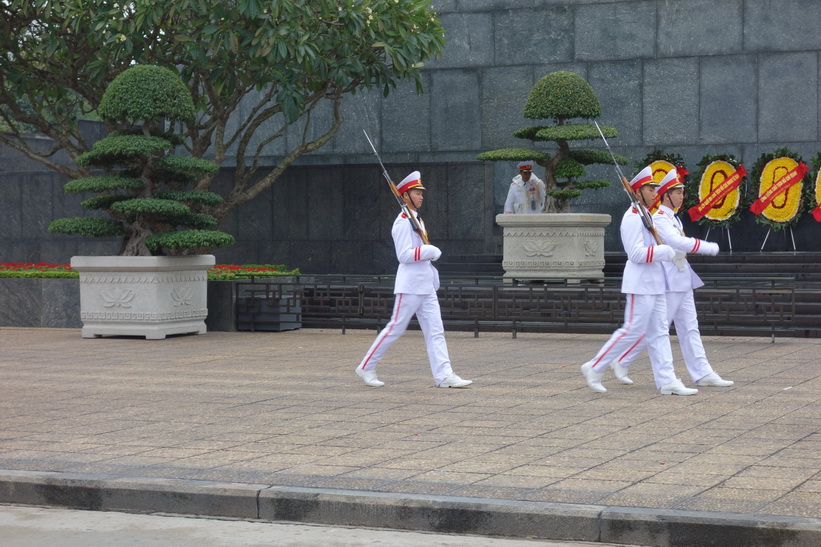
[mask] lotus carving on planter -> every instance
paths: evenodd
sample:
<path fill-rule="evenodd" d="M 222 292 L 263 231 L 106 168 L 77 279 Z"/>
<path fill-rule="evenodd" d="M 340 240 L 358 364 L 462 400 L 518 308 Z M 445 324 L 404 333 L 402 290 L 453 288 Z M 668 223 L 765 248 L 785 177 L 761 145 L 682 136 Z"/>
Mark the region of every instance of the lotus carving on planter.
<path fill-rule="evenodd" d="M 530 257 L 535 256 L 543 256 L 548 257 L 553 255 L 553 251 L 556 247 L 556 243 L 544 241 L 528 241 L 522 244 L 526 255 Z"/>
<path fill-rule="evenodd" d="M 102 291 L 101 295 L 105 303 L 104 307 L 131 307 L 130 301 L 134 298 L 135 294 L 132 290 L 126 289 L 122 289 L 118 287 L 115 287 L 109 291 Z"/>

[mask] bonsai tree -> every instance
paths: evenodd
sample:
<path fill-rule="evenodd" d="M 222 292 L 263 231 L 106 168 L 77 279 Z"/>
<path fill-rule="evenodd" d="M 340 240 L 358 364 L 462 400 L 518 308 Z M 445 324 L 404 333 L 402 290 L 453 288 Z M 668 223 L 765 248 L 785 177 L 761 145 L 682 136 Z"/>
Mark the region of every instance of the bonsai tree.
<path fill-rule="evenodd" d="M 103 93 L 99 108 L 100 117 L 117 129 L 95 144 L 91 150 L 77 157 L 76 162 L 82 166 L 99 169 L 103 173 L 77 178 L 64 185 L 66 193 L 93 193 L 98 194 L 80 203 L 84 208 L 107 213 L 107 217 L 97 216 L 57 219 L 48 226 L 51 233 L 72 234 L 94 237 L 122 236 L 121 256 L 143 256 L 165 254 L 198 254 L 208 248 L 232 244 L 234 240 L 231 235 L 214 230 L 217 220 L 206 212 L 208 208 L 219 205 L 223 200 L 221 196 L 208 192 L 185 190 L 204 174 L 216 172 L 219 166 L 205 159 L 174 155 L 172 151 L 183 143 L 183 137 L 165 129 L 166 122 L 191 121 L 196 113 L 191 93 L 176 74 L 169 69 L 150 65 L 137 65 L 126 70 L 116 77 Z"/>
<path fill-rule="evenodd" d="M 569 141 L 580 140 L 601 139 L 594 124 L 573 124 L 567 122 L 575 118 L 593 119 L 601 115 L 601 105 L 588 81 L 573 73 L 561 71 L 545 75 L 531 90 L 524 107 L 524 118 L 539 120 L 546 119 L 555 121 L 555 125 L 526 127 L 514 132 L 512 136 L 536 142 L 555 142 L 559 149 L 552 153 L 532 148 L 506 148 L 482 153 L 477 156 L 478 160 L 497 161 L 517 161 L 530 160 L 545 168 L 546 199 L 543 212 L 559 213 L 570 212 L 570 201 L 582 195 L 584 189 L 596 189 L 610 186 L 608 181 L 580 181 L 585 175 L 585 165 L 598 164 L 609 164 L 613 161 L 606 150 L 571 149 Z M 606 137 L 618 137 L 618 131 L 613 127 L 600 126 Z M 620 164 L 627 164 L 629 160 L 620 156 L 616 156 Z"/>

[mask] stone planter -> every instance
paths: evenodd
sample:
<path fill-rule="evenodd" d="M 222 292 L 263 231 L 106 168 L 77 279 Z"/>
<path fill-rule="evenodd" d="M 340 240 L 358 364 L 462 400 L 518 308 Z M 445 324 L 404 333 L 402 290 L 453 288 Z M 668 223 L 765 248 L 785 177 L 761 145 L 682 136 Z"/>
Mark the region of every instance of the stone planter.
<path fill-rule="evenodd" d="M 604 229 L 612 221 L 609 214 L 559 213 L 555 214 L 500 214 L 496 216 L 496 223 L 503 227 L 503 257 L 504 279 L 509 282 L 517 281 L 563 279 L 573 282 L 603 279 L 604 255 Z"/>
<path fill-rule="evenodd" d="M 163 257 L 81 256 L 72 257 L 70 266 L 80 274 L 80 318 L 83 323 L 82 336 L 87 338 L 111 335 L 143 336 L 147 339 L 164 339 L 167 335 L 193 333 L 202 334 L 206 332 L 205 319 L 207 315 L 207 270 L 216 263 L 213 255 Z"/>

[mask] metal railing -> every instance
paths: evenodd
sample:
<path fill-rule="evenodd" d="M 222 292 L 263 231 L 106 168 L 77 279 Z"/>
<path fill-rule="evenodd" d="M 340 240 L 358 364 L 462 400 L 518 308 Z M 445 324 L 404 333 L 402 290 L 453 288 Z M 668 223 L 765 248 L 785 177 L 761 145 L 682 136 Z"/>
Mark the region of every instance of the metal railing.
<path fill-rule="evenodd" d="M 530 282 L 507 283 L 500 277 L 444 277 L 438 293 L 443 320 L 447 329 L 473 331 L 476 336 L 482 331 L 511 332 L 513 337 L 521 331 L 544 332 L 608 333 L 622 324 L 625 297 L 620 293 L 620 278 L 605 278 L 598 282 L 569 283 L 564 280 L 534 280 Z M 278 314 L 306 328 L 357 328 L 380 329 L 390 318 L 394 303 L 393 276 L 300 275 L 279 279 L 252 279 L 237 283 L 237 317 L 243 321 L 242 330 L 268 330 L 263 323 Z M 793 327 L 796 317 L 796 293 L 792 277 L 705 277 L 706 286 L 695 291 L 702 333 L 707 334 L 788 334 Z M 419 328 L 414 320 L 410 328 Z"/>

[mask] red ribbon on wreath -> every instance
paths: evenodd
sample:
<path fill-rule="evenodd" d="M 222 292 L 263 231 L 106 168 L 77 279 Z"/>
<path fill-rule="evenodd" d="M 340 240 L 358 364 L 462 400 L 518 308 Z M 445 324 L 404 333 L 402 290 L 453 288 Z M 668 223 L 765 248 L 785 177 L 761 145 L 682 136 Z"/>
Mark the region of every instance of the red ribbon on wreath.
<path fill-rule="evenodd" d="M 802 179 L 809 169 L 802 161 L 797 166 L 771 185 L 752 205 L 750 209 L 755 215 L 759 215 L 777 196 L 787 190 Z"/>
<path fill-rule="evenodd" d="M 709 212 L 714 206 L 731 192 L 738 187 L 741 181 L 747 174 L 743 165 L 740 165 L 737 170 L 717 186 L 713 188 L 712 192 L 705 197 L 699 204 L 689 209 L 688 214 L 693 222 L 697 221 Z"/>

